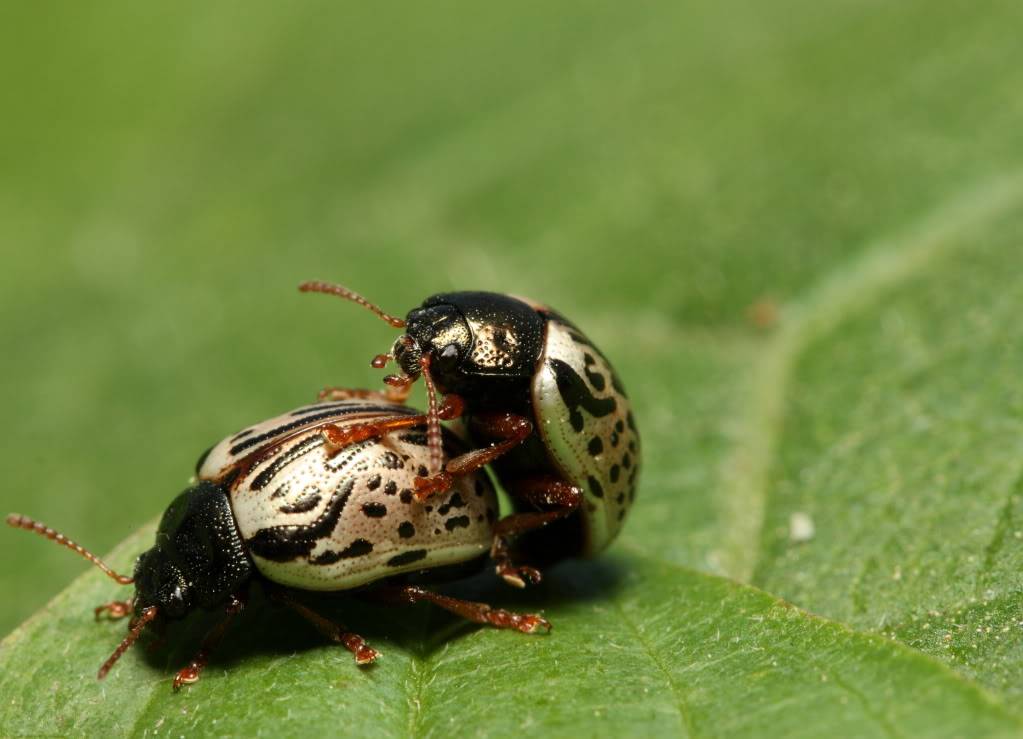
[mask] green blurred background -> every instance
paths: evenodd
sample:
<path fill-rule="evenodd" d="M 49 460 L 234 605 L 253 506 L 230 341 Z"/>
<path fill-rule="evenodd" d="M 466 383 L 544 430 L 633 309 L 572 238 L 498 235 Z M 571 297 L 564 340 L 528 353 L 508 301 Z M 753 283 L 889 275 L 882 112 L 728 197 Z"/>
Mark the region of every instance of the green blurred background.
<path fill-rule="evenodd" d="M 394 334 L 356 307 L 294 290 L 303 279 L 340 280 L 400 314 L 434 291 L 474 287 L 527 294 L 555 305 L 581 324 L 616 362 L 637 403 L 649 462 L 633 530 L 671 545 L 670 559 L 714 570 L 714 488 L 745 371 L 769 331 L 755 325 L 772 310 L 876 240 L 918 218 L 951 192 L 1019 164 L 1023 126 L 1018 2 L 661 2 L 461 3 L 444 0 L 428 4 L 290 3 L 7 3 L 0 11 L 0 406 L 5 410 L 0 508 L 36 516 L 102 553 L 161 510 L 186 483 L 198 453 L 228 432 L 306 401 L 324 384 L 372 385 L 380 379 L 367 362 Z M 26 535 L 1 531 L 0 633 L 6 633 L 85 568 L 76 557 Z"/>

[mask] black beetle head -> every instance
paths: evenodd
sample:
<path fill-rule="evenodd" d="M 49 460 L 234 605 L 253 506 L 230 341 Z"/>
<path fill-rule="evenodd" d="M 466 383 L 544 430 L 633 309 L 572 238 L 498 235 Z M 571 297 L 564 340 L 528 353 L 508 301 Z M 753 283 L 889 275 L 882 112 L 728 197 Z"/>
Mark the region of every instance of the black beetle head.
<path fill-rule="evenodd" d="M 196 607 L 211 608 L 221 605 L 240 592 L 252 576 L 253 568 L 236 527 L 225 486 L 203 480 L 178 496 L 167 509 L 158 527 L 155 544 L 137 559 L 133 577 L 129 578 L 114 571 L 95 555 L 58 532 L 30 518 L 17 514 L 7 515 L 7 525 L 37 533 L 74 551 L 94 564 L 121 585 L 135 585 L 135 594 L 131 602 L 134 611 L 128 634 L 99 670 L 98 677 L 103 678 L 118 660 L 138 639 L 151 622 L 180 619 Z M 124 602 L 116 601 L 96 609 L 97 616 L 105 610 L 112 614 L 123 615 Z"/>
<path fill-rule="evenodd" d="M 136 591 L 134 602 L 136 616 L 154 605 L 163 619 L 180 619 L 196 607 L 212 608 L 223 603 L 249 579 L 253 570 L 234 523 L 226 491 L 223 486 L 207 481 L 201 481 L 178 496 L 165 511 L 158 528 L 154 546 L 138 558 L 134 572 Z"/>
<path fill-rule="evenodd" d="M 180 619 L 194 608 L 192 588 L 179 568 L 175 565 L 162 547 L 155 546 L 138 557 L 134 571 L 134 576 L 136 589 L 133 601 L 135 616 L 139 618 L 148 607 L 156 606 L 161 618 L 173 620 Z"/>
<path fill-rule="evenodd" d="M 392 359 L 398 364 L 402 374 L 385 377 L 386 384 L 406 392 L 413 382 L 423 377 L 429 387 L 432 436 L 439 440 L 435 389 L 445 395 L 456 394 L 475 407 L 500 406 L 509 392 L 519 396 L 528 391 L 528 383 L 542 359 L 546 319 L 539 309 L 526 301 L 499 293 L 468 291 L 432 295 L 403 319 L 387 313 L 360 295 L 340 285 L 321 282 L 306 282 L 299 286 L 300 291 L 331 294 L 361 305 L 395 328 L 404 330 L 389 353 L 375 356 L 371 364 L 380 370 Z"/>
<path fill-rule="evenodd" d="M 461 361 L 471 350 L 473 339 L 472 333 L 462 313 L 453 305 L 442 304 L 414 309 L 408 314 L 406 332 L 396 340 L 391 352 L 404 374 L 411 379 L 419 378 L 422 370 L 422 358 L 428 355 L 431 374 L 436 377 L 449 377 L 456 372 Z"/>

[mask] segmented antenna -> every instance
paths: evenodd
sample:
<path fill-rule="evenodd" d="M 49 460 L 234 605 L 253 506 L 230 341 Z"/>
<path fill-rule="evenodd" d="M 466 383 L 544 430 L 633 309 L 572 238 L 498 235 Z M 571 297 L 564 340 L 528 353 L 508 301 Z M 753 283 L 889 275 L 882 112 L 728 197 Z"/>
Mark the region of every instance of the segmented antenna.
<path fill-rule="evenodd" d="M 145 626 L 155 619 L 157 615 L 157 606 L 151 606 L 144 609 L 140 617 L 131 625 L 129 633 L 100 668 L 97 675 L 97 679 L 103 679 L 114 665 L 120 658 L 138 639 Z"/>
<path fill-rule="evenodd" d="M 304 292 L 315 292 L 333 295 L 355 302 L 371 311 L 395 328 L 406 328 L 406 321 L 389 314 L 360 295 L 340 285 L 318 281 L 308 281 L 299 285 L 299 291 Z"/>
<path fill-rule="evenodd" d="M 7 516 L 6 520 L 7 524 L 13 527 L 35 532 L 40 535 L 72 550 L 92 563 L 121 585 L 129 585 L 134 583 L 133 578 L 116 573 L 98 557 L 90 552 L 80 545 L 51 528 L 41 523 L 20 514 L 12 513 Z"/>
<path fill-rule="evenodd" d="M 429 355 L 424 355 L 420 361 L 421 374 L 426 386 L 428 399 L 427 420 L 427 437 L 430 460 L 431 474 L 437 474 L 442 471 L 443 457 L 441 429 L 436 388 L 429 371 L 430 361 Z"/>

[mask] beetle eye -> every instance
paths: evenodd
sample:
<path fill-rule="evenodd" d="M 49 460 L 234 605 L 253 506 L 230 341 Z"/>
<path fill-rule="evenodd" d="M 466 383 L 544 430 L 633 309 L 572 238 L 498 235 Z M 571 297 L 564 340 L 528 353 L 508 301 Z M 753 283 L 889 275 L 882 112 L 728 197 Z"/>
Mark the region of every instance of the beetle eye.
<path fill-rule="evenodd" d="M 458 347 L 454 344 L 448 344 L 440 351 L 439 358 L 441 359 L 450 361 L 458 357 Z"/>

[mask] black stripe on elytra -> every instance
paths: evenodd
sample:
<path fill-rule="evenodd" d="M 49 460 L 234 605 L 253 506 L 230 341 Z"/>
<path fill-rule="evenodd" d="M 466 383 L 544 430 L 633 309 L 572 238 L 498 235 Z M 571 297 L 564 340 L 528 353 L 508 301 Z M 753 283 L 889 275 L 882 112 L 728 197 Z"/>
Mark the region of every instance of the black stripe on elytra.
<path fill-rule="evenodd" d="M 251 490 L 260 490 L 269 484 L 278 473 L 286 466 L 315 448 L 323 445 L 324 441 L 323 437 L 317 434 L 309 437 L 289 448 L 286 453 L 278 456 L 263 470 L 256 477 L 250 486 Z"/>
<path fill-rule="evenodd" d="M 311 415 L 303 415 L 295 421 L 288 422 L 262 434 L 250 437 L 230 448 L 230 454 L 235 455 L 251 447 L 317 421 L 325 420 L 333 418 L 341 418 L 358 413 L 371 412 L 378 414 L 383 414 L 379 406 L 367 405 L 346 405 L 342 406 L 322 406 L 303 409 L 303 413 L 311 413 Z M 387 410 L 386 414 L 415 415 L 417 411 L 396 406 Z M 319 413 L 312 413 L 313 409 L 317 410 L 321 408 L 326 409 Z"/>
<path fill-rule="evenodd" d="M 592 355 L 588 353 L 584 353 L 584 371 L 592 386 L 599 392 L 604 390 L 606 386 L 606 382 L 604 376 L 598 371 L 592 370 L 596 365 L 596 361 Z"/>
<path fill-rule="evenodd" d="M 395 556 L 387 560 L 386 565 L 393 567 L 397 567 L 413 563 L 420 560 L 424 559 L 428 553 L 426 549 L 421 549 L 417 550 L 411 550 Z"/>
<path fill-rule="evenodd" d="M 344 412 L 349 411 L 359 412 L 363 410 L 369 409 L 377 411 L 381 410 L 380 406 L 375 406 L 364 404 L 325 403 L 305 407 L 292 411 L 289 415 L 293 417 L 297 417 L 319 412 L 319 411 L 331 409 Z M 396 412 L 401 412 L 398 408 Z"/>
<path fill-rule="evenodd" d="M 380 465 L 387 469 L 397 469 L 404 468 L 404 462 L 393 451 L 387 450 L 382 456 L 380 460 Z"/>
<path fill-rule="evenodd" d="M 201 468 L 204 463 L 213 449 L 215 445 L 206 449 L 200 456 L 198 460 L 195 465 L 195 474 L 198 476 Z"/>
<path fill-rule="evenodd" d="M 250 435 L 254 432 L 254 428 L 249 428 L 240 432 L 231 438 L 231 443 L 235 443 L 246 437 Z"/>
<path fill-rule="evenodd" d="M 455 530 L 457 528 L 468 528 L 470 521 L 469 516 L 465 515 L 448 518 L 445 522 L 445 529 L 450 532 Z"/>
<path fill-rule="evenodd" d="M 591 492 L 595 497 L 602 498 L 604 497 L 604 491 L 602 486 L 598 479 L 591 475 L 589 475 L 587 481 Z"/>
<path fill-rule="evenodd" d="M 448 502 L 440 506 L 438 510 L 439 515 L 444 516 L 448 514 L 453 508 L 461 508 L 465 507 L 466 503 L 458 492 L 455 492 L 451 497 Z"/>
<path fill-rule="evenodd" d="M 618 394 L 627 397 L 627 394 L 616 372 L 614 371 L 613 366 L 604 353 L 576 326 L 559 314 L 552 312 L 551 318 L 565 326 L 568 334 L 572 340 L 593 350 L 604 362 L 610 371 L 611 381 L 613 387 Z M 600 390 L 603 389 L 594 382 L 594 387 Z"/>
<path fill-rule="evenodd" d="M 345 484 L 334 491 L 330 500 L 324 510 L 316 520 L 307 525 L 283 525 L 259 529 L 248 542 L 249 549 L 254 555 L 276 562 L 287 562 L 309 554 L 315 546 L 317 541 L 329 535 L 336 526 L 355 484 L 353 477 Z"/>
<path fill-rule="evenodd" d="M 615 399 L 611 397 L 600 399 L 594 397 L 586 384 L 570 365 L 560 359 L 552 359 L 548 361 L 554 372 L 558 389 L 569 411 L 569 419 L 573 428 L 577 433 L 582 431 L 584 427 L 584 420 L 579 408 L 585 409 L 591 416 L 600 418 L 614 412 L 617 406 Z"/>
<path fill-rule="evenodd" d="M 332 564 L 342 559 L 345 559 L 363 556 L 372 552 L 373 546 L 371 542 L 365 539 L 360 538 L 353 541 L 350 545 L 340 552 L 329 550 L 323 552 L 310 560 L 311 564 L 318 565 L 327 565 Z"/>
<path fill-rule="evenodd" d="M 364 515 L 371 518 L 381 518 L 387 515 L 387 509 L 385 505 L 377 502 L 370 502 L 366 503 L 363 503 L 361 509 Z"/>
<path fill-rule="evenodd" d="M 283 505 L 278 508 L 279 512 L 287 514 L 305 513 L 314 509 L 323 498 L 318 492 L 311 492 L 303 495 L 297 500 L 290 504 Z"/>
<path fill-rule="evenodd" d="M 427 433 L 423 431 L 409 431 L 398 435 L 400 440 L 407 443 L 419 446 L 426 446 L 428 443 Z"/>

